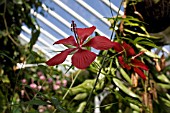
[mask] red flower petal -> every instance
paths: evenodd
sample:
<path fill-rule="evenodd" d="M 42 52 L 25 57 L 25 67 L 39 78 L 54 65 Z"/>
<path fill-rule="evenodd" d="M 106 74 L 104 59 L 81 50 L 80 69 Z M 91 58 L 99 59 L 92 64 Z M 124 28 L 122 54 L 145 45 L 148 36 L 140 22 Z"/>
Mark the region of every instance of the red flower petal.
<path fill-rule="evenodd" d="M 80 44 L 84 44 L 83 43 L 87 38 L 89 36 L 93 33 L 96 28 L 97 27 L 93 26 L 89 28 L 76 28 L 76 32 L 78 36 L 78 37 L 80 40 Z"/>
<path fill-rule="evenodd" d="M 64 62 L 67 57 L 72 51 L 77 50 L 75 49 L 67 49 L 61 52 L 61 53 L 56 55 L 46 62 L 47 65 L 52 66 L 60 64 Z"/>
<path fill-rule="evenodd" d="M 138 67 L 144 70 L 148 71 L 150 69 L 146 66 L 148 65 L 146 65 L 142 62 L 141 61 L 136 59 L 132 59 L 131 62 L 135 67 Z"/>
<path fill-rule="evenodd" d="M 107 38 L 103 36 L 97 36 L 93 38 L 88 42 L 84 45 L 82 46 L 89 46 L 99 50 L 107 50 L 113 47 L 113 43 Z"/>
<path fill-rule="evenodd" d="M 134 50 L 130 45 L 125 42 L 122 43 L 124 44 L 122 44 L 124 48 L 126 51 L 127 56 L 131 56 L 135 55 L 135 51 Z"/>
<path fill-rule="evenodd" d="M 117 53 L 118 52 L 124 51 L 123 50 L 123 49 L 120 43 L 116 42 L 112 42 L 113 46 L 113 47 Z"/>
<path fill-rule="evenodd" d="M 134 71 L 144 80 L 146 80 L 146 77 L 144 73 L 138 68 L 134 67 Z"/>
<path fill-rule="evenodd" d="M 96 58 L 96 54 L 87 50 L 79 49 L 72 57 L 72 64 L 76 67 L 80 69 L 84 69 L 88 67 L 95 59 Z"/>
<path fill-rule="evenodd" d="M 77 46 L 77 44 L 73 36 L 69 36 L 68 38 L 62 39 L 58 41 L 57 41 L 53 44 L 57 44 L 70 45 Z"/>
<path fill-rule="evenodd" d="M 125 63 L 125 62 L 122 56 L 118 56 L 118 60 L 122 67 L 127 69 L 128 70 L 132 69 L 130 68 L 132 67 Z"/>

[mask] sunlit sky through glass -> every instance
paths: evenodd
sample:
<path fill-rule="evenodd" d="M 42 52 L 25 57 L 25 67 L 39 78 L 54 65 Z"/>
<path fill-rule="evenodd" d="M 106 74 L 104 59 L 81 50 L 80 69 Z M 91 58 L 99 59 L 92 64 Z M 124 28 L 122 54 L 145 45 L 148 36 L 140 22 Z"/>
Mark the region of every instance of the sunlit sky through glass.
<path fill-rule="evenodd" d="M 101 20 L 102 18 L 115 16 L 118 14 L 114 11 L 112 11 L 114 15 L 112 15 L 110 6 L 103 2 L 104 1 L 110 2 L 108 0 L 43 0 L 44 6 L 45 7 L 49 9 L 46 12 L 43 8 L 40 10 L 44 10 L 44 15 L 38 14 L 32 10 L 32 14 L 34 14 L 37 18 L 38 23 L 42 30 L 36 45 L 39 46 L 39 49 L 44 51 L 44 52 L 48 53 L 47 58 L 49 58 L 57 54 L 55 51 L 60 51 L 64 49 L 63 46 L 59 45 L 53 45 L 53 43 L 59 39 L 66 38 L 70 35 L 74 35 L 70 28 L 72 19 L 76 24 L 79 28 L 89 27 L 93 25 L 98 29 L 98 31 L 102 32 L 101 35 L 103 34 L 109 38 L 111 34 L 111 32 L 109 29 L 109 25 Z M 87 9 L 84 5 L 87 5 L 99 13 L 103 17 L 97 17 Z M 22 37 L 26 36 L 24 37 L 30 39 L 29 29 L 25 27 L 23 27 Z M 118 7 L 119 9 L 120 3 L 121 5 L 121 0 L 110 0 L 111 3 Z M 54 17 L 58 14 L 57 18 Z M 59 21 L 58 17 L 59 18 L 61 19 Z M 77 14 L 78 16 L 74 15 Z M 122 7 L 121 10 L 123 10 Z M 95 34 L 91 35 L 94 36 L 94 35 Z"/>

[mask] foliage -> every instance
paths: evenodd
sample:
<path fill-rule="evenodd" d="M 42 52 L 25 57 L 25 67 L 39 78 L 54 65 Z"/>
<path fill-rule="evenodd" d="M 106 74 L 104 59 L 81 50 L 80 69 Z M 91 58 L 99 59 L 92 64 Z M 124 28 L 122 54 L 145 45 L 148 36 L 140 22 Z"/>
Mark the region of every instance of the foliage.
<path fill-rule="evenodd" d="M 94 32 L 95 26 L 88 28 L 76 28 L 74 21 L 72 24 L 72 29 L 75 37 L 70 36 L 69 38 L 59 40 L 54 44 L 62 44 L 69 48 L 55 56 L 57 56 L 46 62 L 49 65 L 61 64 L 70 53 L 73 57 L 74 62 L 72 66 L 63 65 L 65 69 L 69 68 L 66 73 L 58 67 L 62 65 L 52 67 L 38 64 L 46 61 L 45 56 L 41 51 L 33 51 L 33 46 L 36 42 L 40 33 L 35 17 L 30 14 L 30 10 L 31 8 L 42 13 L 40 9 L 42 1 L 36 0 L 30 0 L 26 1 L 22 0 L 15 0 L 11 1 L 7 0 L 2 0 L 0 3 L 0 41 L 1 45 L 0 50 L 0 112 L 5 113 L 35 113 L 39 112 L 50 113 L 74 113 L 78 112 L 91 113 L 99 108 L 102 113 L 169 113 L 170 109 L 170 56 L 163 51 L 161 46 L 157 45 L 156 41 L 159 41 L 159 37 L 151 36 L 146 29 L 146 23 L 137 18 L 132 15 L 125 15 L 108 18 L 108 20 L 111 24 L 110 29 L 115 33 L 115 37 L 111 36 L 110 40 L 98 34 L 94 37 L 89 37 L 88 41 L 84 41 Z M 30 42 L 26 45 L 21 45 L 18 36 L 22 32 L 21 25 L 27 25 L 32 31 L 32 36 Z M 37 64 L 36 67 L 22 67 L 18 68 L 17 64 L 23 65 L 24 63 Z M 91 52 L 91 47 L 101 50 L 98 55 Z M 93 54 L 94 58 L 92 60 L 88 61 Z M 94 101 L 98 100 L 98 107 Z M 156 52 L 152 52 L 153 48 L 157 50 Z M 79 59 L 78 64 L 74 59 Z M 64 58 L 59 59 L 58 55 L 59 55 Z M 78 54 L 83 53 L 82 56 Z M 83 70 L 76 69 L 78 68 L 83 69 Z M 135 4 L 138 3 L 134 1 Z"/>

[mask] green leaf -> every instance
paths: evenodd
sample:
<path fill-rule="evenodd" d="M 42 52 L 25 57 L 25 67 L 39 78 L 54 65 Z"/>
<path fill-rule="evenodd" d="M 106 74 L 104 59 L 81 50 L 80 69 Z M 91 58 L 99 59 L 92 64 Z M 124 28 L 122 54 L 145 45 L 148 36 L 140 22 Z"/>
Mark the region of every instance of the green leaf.
<path fill-rule="evenodd" d="M 156 77 L 161 81 L 169 84 L 170 82 L 168 78 L 163 74 L 159 75 Z"/>
<path fill-rule="evenodd" d="M 137 32 L 127 29 L 125 29 L 123 30 L 129 33 L 143 37 L 149 38 L 152 39 L 158 39 L 158 37 L 152 36 L 151 36 L 148 34 L 144 34 Z"/>
<path fill-rule="evenodd" d="M 3 113 L 4 113 L 4 112 L 7 108 L 6 104 L 7 106 L 6 98 L 2 91 L 1 90 L 0 88 L 0 105 L 1 103 L 0 108 L 0 112 Z"/>
<path fill-rule="evenodd" d="M 23 4 L 23 1 L 21 0 L 14 0 L 12 1 L 16 4 L 20 4 L 19 5 Z"/>
<path fill-rule="evenodd" d="M 80 103 L 78 108 L 76 112 L 82 113 L 86 105 L 86 102 L 85 101 Z"/>
<path fill-rule="evenodd" d="M 146 41 L 141 41 L 137 43 L 139 44 L 146 45 L 154 48 L 158 48 L 158 46 L 155 46 L 157 45 L 152 42 Z"/>
<path fill-rule="evenodd" d="M 162 97 L 159 98 L 164 102 L 164 104 L 169 107 L 170 107 L 170 101 Z"/>
<path fill-rule="evenodd" d="M 61 105 L 61 104 L 57 98 L 53 97 L 52 97 L 51 101 L 53 105 L 54 105 L 56 109 L 60 111 L 60 113 L 68 113 Z"/>
<path fill-rule="evenodd" d="M 38 99 L 34 99 L 26 102 L 24 102 L 24 104 L 35 105 L 47 105 L 49 104 L 45 101 Z"/>
<path fill-rule="evenodd" d="M 0 3 L 0 5 L 4 3 L 5 3 L 6 0 L 1 0 Z"/>
<path fill-rule="evenodd" d="M 118 62 L 118 61 L 117 57 L 115 61 L 118 68 L 120 72 L 120 73 L 125 79 L 128 83 L 132 85 L 132 83 L 131 79 L 128 74 L 127 74 L 123 68 L 122 69 Z"/>
<path fill-rule="evenodd" d="M 136 94 L 126 87 L 122 82 L 123 81 L 118 80 L 120 79 L 114 78 L 113 77 L 113 81 L 116 85 L 118 87 L 124 92 L 130 96 L 135 98 L 139 98 L 141 101 L 141 98 Z"/>
<path fill-rule="evenodd" d="M 8 77 L 9 76 L 5 76 L 5 74 L 2 78 L 2 82 L 5 83 L 10 83 L 10 81 Z"/>
<path fill-rule="evenodd" d="M 157 85 L 161 87 L 166 89 L 170 89 L 170 84 L 157 83 Z"/>
<path fill-rule="evenodd" d="M 84 100 L 88 95 L 88 93 L 79 93 L 81 94 L 77 94 L 74 98 L 74 100 Z"/>
<path fill-rule="evenodd" d="M 39 28 L 38 30 L 33 30 L 32 33 L 32 37 L 29 43 L 30 45 L 30 49 L 31 51 L 34 44 L 35 44 L 38 39 L 40 32 Z"/>
<path fill-rule="evenodd" d="M 137 111 L 141 111 L 140 107 L 132 103 L 129 104 L 131 108 Z"/>
<path fill-rule="evenodd" d="M 119 68 L 119 70 L 121 74 L 125 79 L 128 83 L 132 85 L 132 81 L 128 74 L 125 72 L 123 68 Z"/>
<path fill-rule="evenodd" d="M 160 58 L 158 55 L 153 53 L 145 48 L 138 44 L 136 44 L 136 46 L 139 50 L 140 48 L 140 51 L 144 51 L 144 53 L 150 57 L 155 58 Z"/>
<path fill-rule="evenodd" d="M 135 44 L 138 42 L 142 41 L 140 40 L 152 41 L 147 38 L 142 37 L 138 37 L 136 38 L 135 39 L 133 42 Z"/>
<path fill-rule="evenodd" d="M 78 93 L 83 93 L 90 92 L 93 87 L 95 81 L 93 80 L 85 80 L 85 81 L 77 86 L 74 87 L 70 89 L 70 94 L 73 95 L 77 94 Z"/>

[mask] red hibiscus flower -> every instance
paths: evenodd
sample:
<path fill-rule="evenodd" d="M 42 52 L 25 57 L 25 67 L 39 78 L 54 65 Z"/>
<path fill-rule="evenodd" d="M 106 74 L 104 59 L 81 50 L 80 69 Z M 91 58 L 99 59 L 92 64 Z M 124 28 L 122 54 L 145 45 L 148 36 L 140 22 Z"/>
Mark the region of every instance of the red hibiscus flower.
<path fill-rule="evenodd" d="M 84 69 L 88 67 L 95 59 L 97 55 L 94 53 L 86 49 L 86 47 L 92 47 L 99 50 L 107 50 L 113 47 L 113 43 L 107 38 L 103 36 L 96 36 L 88 41 L 87 40 L 88 37 L 93 33 L 96 28 L 97 27 L 93 26 L 89 28 L 75 28 L 75 26 L 73 26 L 73 30 L 75 34 L 75 37 L 71 36 L 67 37 L 69 38 L 62 39 L 54 43 L 55 44 L 71 45 L 68 47 L 72 46 L 72 47 L 65 50 L 55 56 L 46 62 L 47 65 L 52 66 L 57 65 L 63 63 L 69 54 L 73 54 L 72 59 L 72 64 L 76 67 L 80 69 Z M 73 23 L 74 25 L 74 22 Z"/>
<path fill-rule="evenodd" d="M 114 46 L 113 47 L 117 53 L 118 52 L 122 54 L 119 57 L 118 55 L 118 60 L 122 67 L 127 69 L 128 70 L 129 70 L 133 68 L 134 72 L 136 72 L 142 79 L 146 80 L 146 77 L 142 70 L 146 70 L 147 71 L 149 70 L 147 66 L 142 62 L 140 60 L 136 59 L 137 55 L 138 57 L 139 55 L 135 53 L 134 49 L 128 44 L 124 42 L 123 42 L 122 46 L 121 44 L 117 42 L 113 42 Z M 130 56 L 131 56 L 131 58 L 126 58 Z M 140 55 L 142 54 L 140 53 L 139 53 Z"/>

